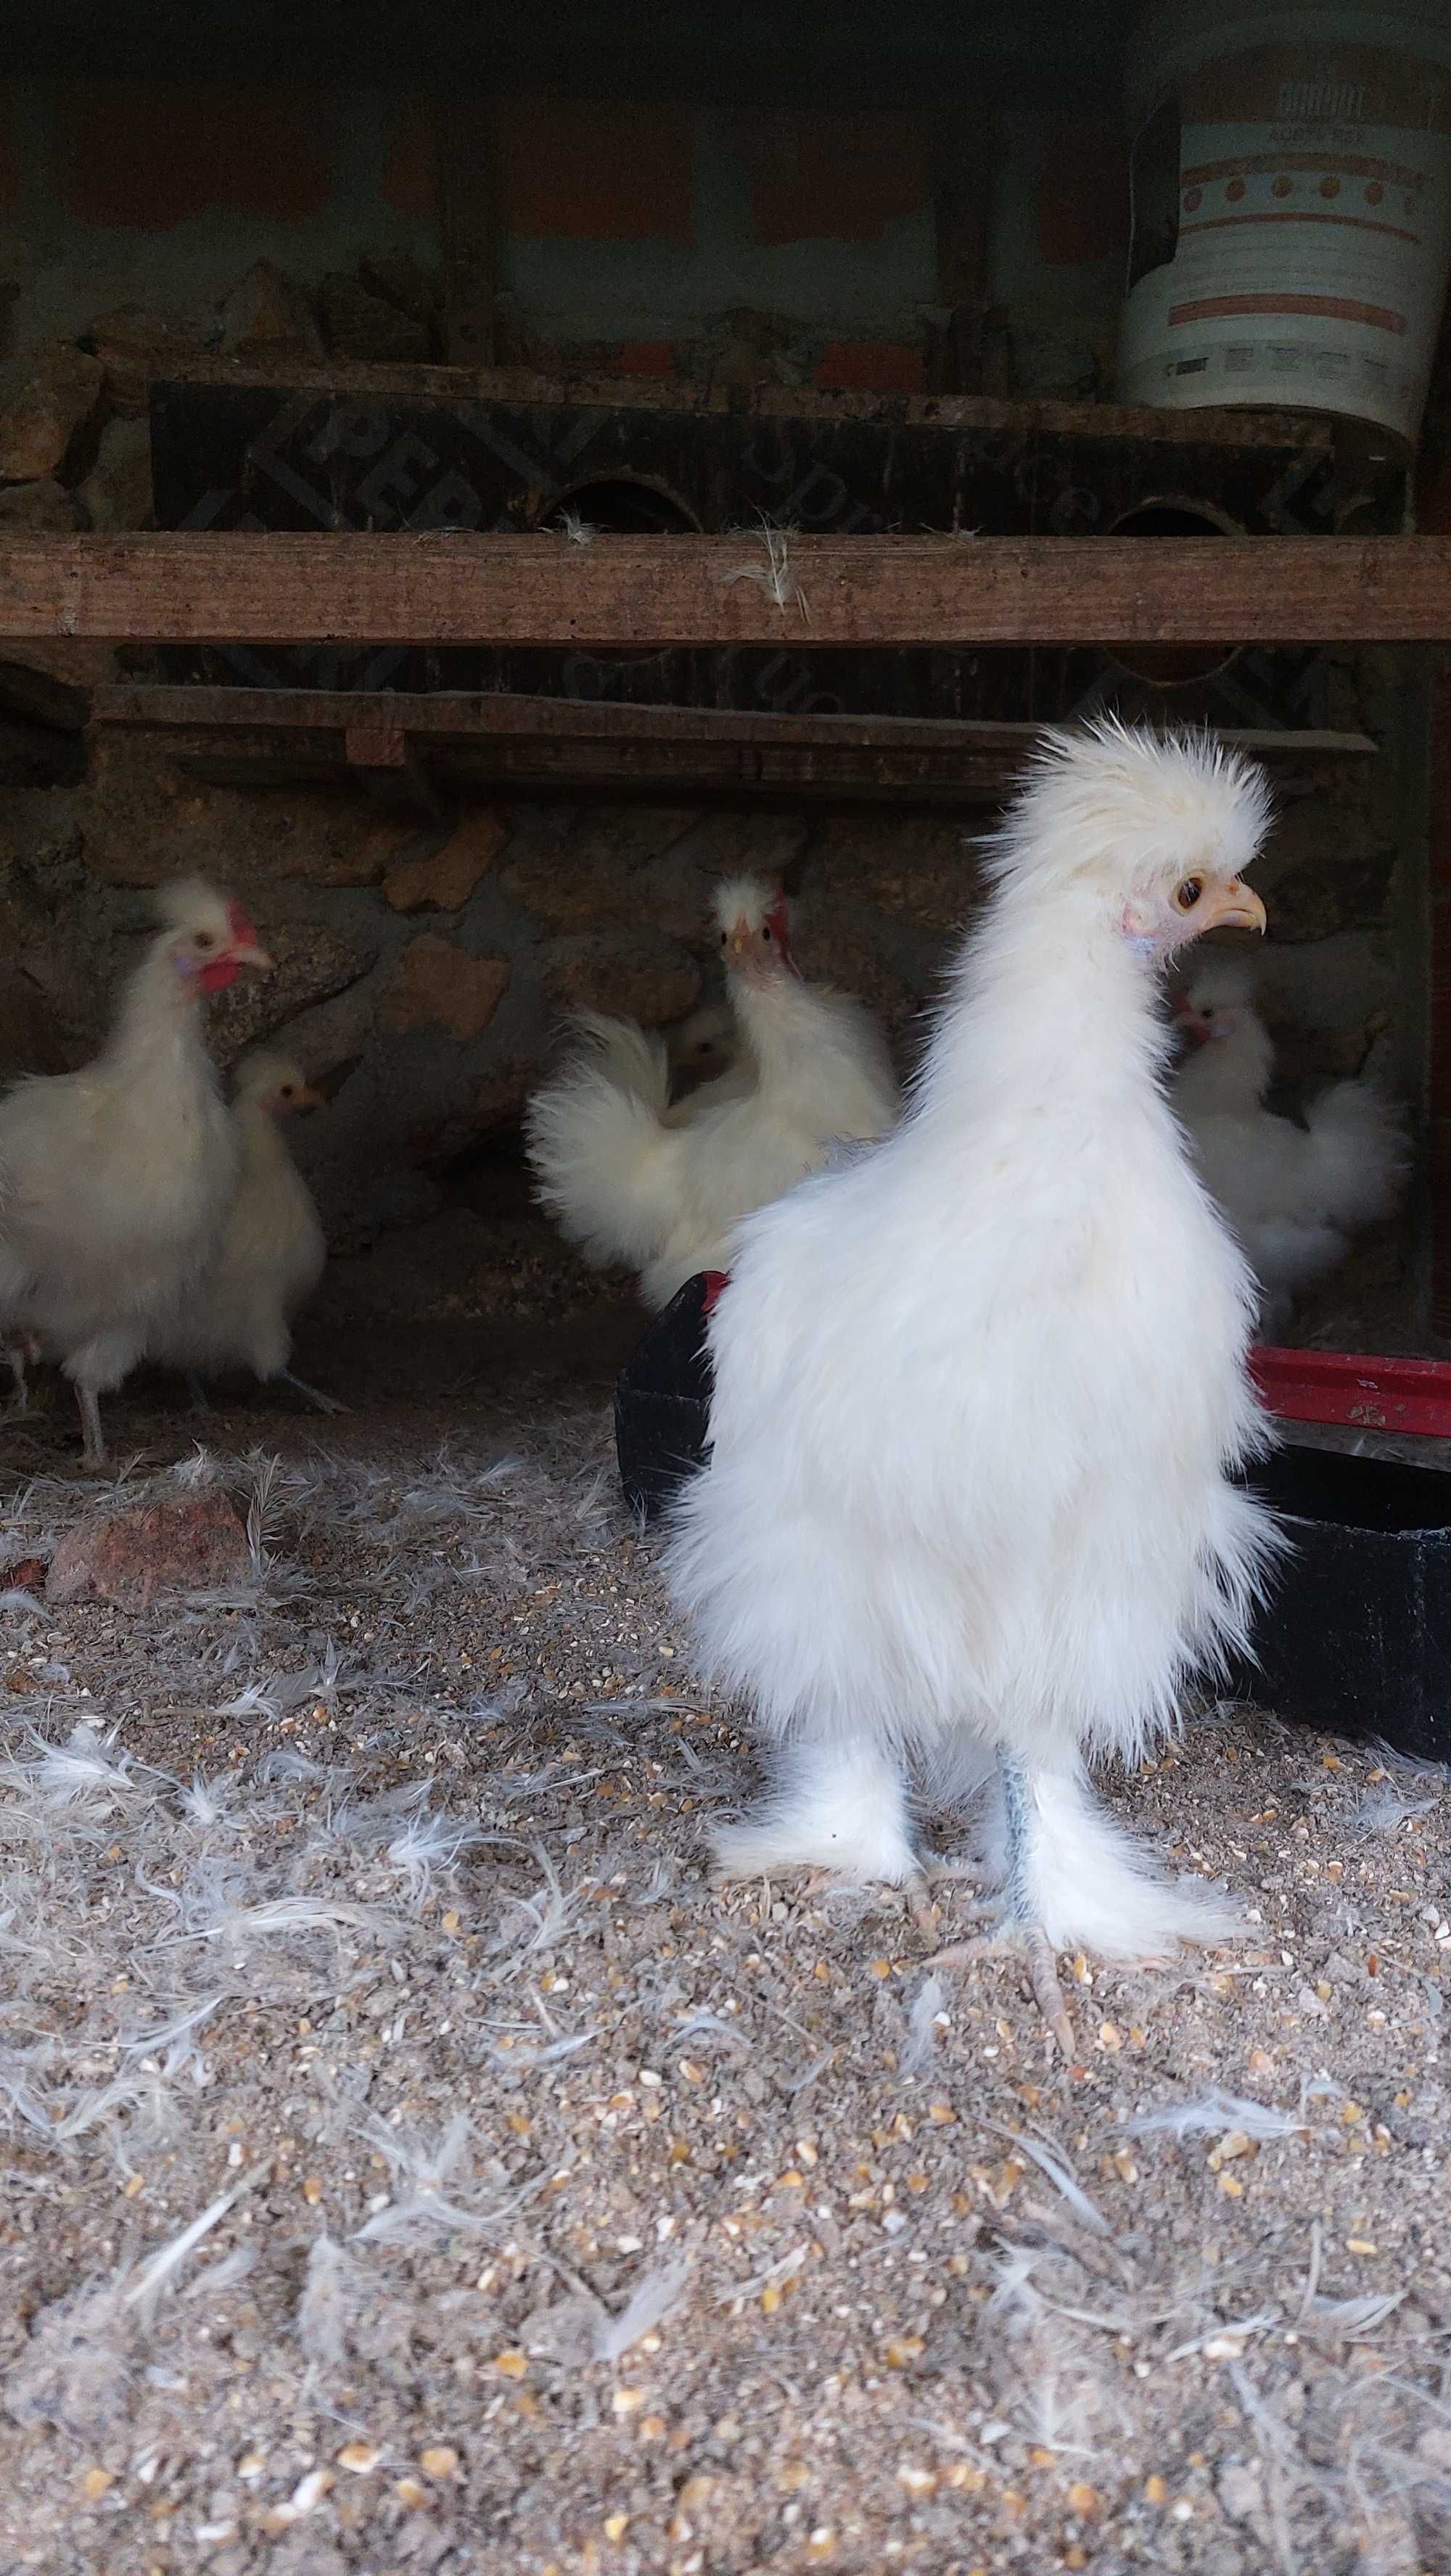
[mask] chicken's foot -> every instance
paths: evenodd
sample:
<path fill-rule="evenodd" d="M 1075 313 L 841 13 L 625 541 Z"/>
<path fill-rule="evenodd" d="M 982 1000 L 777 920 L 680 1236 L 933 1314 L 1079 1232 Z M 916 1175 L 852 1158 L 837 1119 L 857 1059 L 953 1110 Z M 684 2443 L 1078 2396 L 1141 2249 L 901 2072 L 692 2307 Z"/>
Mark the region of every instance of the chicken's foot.
<path fill-rule="evenodd" d="M 950 1947 L 929 1958 L 928 1967 L 958 1967 L 1016 1957 L 1026 1968 L 1033 1998 L 1066 2063 L 1072 2063 L 1076 2056 L 1075 2036 L 1060 1982 L 1055 1954 L 1041 1925 L 1014 1924 Z"/>
<path fill-rule="evenodd" d="M 345 1415 L 351 1410 L 345 1403 L 315 1388 L 295 1375 L 290 1369 L 284 1368 L 275 1373 L 277 1380 L 288 1385 L 301 1394 L 321 1412 L 327 1415 Z"/>
<path fill-rule="evenodd" d="M 76 1392 L 83 1428 L 83 1465 L 93 1468 L 103 1468 L 109 1463 L 102 1427 L 98 1397 L 95 1389 L 77 1381 Z"/>
<path fill-rule="evenodd" d="M 997 1930 L 938 1953 L 929 1965 L 956 1966 L 1011 1956 L 1020 1957 L 1027 1970 L 1034 1999 L 1066 2062 L 1072 2063 L 1076 2054 L 1072 2024 L 1059 1980 L 1055 1953 L 1041 1924 L 1035 1920 L 1029 1894 L 1028 1849 L 1031 1826 L 1031 1796 L 1027 1780 L 1019 1765 L 1004 1755 L 1002 1762 L 1006 1866 L 1004 1915 Z"/>

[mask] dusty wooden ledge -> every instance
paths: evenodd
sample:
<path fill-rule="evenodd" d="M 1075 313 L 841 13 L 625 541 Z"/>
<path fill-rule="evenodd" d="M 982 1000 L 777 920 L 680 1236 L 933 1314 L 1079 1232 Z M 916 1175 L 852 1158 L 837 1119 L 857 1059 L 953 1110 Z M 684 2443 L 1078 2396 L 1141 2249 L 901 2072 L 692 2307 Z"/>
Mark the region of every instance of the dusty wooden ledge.
<path fill-rule="evenodd" d="M 1451 539 L 1442 537 L 1186 539 L 729 536 L 601 537 L 580 546 L 559 535 L 164 534 L 119 537 L 19 535 L 0 539 L 0 641 L 64 637 L 112 641 L 407 643 L 595 650 L 743 645 L 949 648 L 1070 643 L 1437 643 L 1451 641 Z"/>

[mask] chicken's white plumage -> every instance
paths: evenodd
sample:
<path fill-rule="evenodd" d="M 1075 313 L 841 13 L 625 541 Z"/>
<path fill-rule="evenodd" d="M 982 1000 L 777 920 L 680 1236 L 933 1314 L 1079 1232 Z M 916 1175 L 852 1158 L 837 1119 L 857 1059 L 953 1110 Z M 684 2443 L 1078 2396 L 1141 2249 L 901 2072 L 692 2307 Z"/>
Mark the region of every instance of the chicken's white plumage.
<path fill-rule="evenodd" d="M 638 1272 L 645 1302 L 661 1309 L 689 1276 L 729 1263 L 734 1226 L 827 1161 L 833 1140 L 879 1138 L 896 1118 L 897 1086 L 884 1043 L 869 1013 L 854 998 L 803 982 L 791 963 L 784 906 L 778 894 L 753 880 L 734 880 L 718 889 L 714 908 L 726 957 L 728 996 L 741 1043 L 737 1060 L 723 1075 L 672 1106 L 666 1045 L 628 1021 L 582 1013 L 575 1024 L 580 1042 L 557 1076 L 532 1098 L 525 1133 L 542 1201 L 564 1234 L 595 1264 L 626 1263 Z"/>
<path fill-rule="evenodd" d="M 164 887 L 156 902 L 163 926 L 125 986 L 112 1032 L 101 1054 L 75 1073 L 22 1080 L 0 1103 L 0 1166 L 7 1177 L 0 1214 L 0 1325 L 10 1346 L 58 1359 L 77 1387 L 90 1458 L 103 1456 L 97 1397 L 126 1377 L 154 1334 L 176 1314 L 206 1262 L 237 1181 L 237 1147 L 202 1035 L 200 1004 L 246 966 L 271 967 L 238 905 L 198 878 Z"/>
<path fill-rule="evenodd" d="M 315 1291 L 324 1269 L 327 1248 L 316 1206 L 279 1130 L 279 1117 L 319 1104 L 295 1064 L 263 1052 L 248 1059 L 238 1073 L 231 1119 L 238 1155 L 238 1184 L 212 1257 L 184 1306 L 151 1341 L 150 1356 L 203 1376 L 244 1366 L 264 1382 L 287 1373 L 293 1315 Z"/>
<path fill-rule="evenodd" d="M 1229 957 L 1208 961 L 1192 980 L 1179 1015 L 1197 1043 L 1176 1077 L 1173 1102 L 1191 1138 L 1202 1177 L 1239 1238 L 1264 1293 L 1264 1311 L 1271 1329 L 1284 1328 L 1296 1292 L 1344 1260 L 1355 1230 L 1393 1214 L 1403 1192 L 1409 1160 L 1403 1128 L 1392 1106 L 1364 1079 L 1335 1082 L 1309 1105 L 1303 1127 L 1261 1105 L 1273 1071 L 1274 1048 L 1254 1001 L 1254 980 L 1245 962 Z"/>
<path fill-rule="evenodd" d="M 1125 1956 L 1213 1927 L 1200 1892 L 1169 1886 L 1093 1804 L 1083 1766 L 1095 1754 L 1135 1755 L 1172 1722 L 1186 1675 L 1243 1644 L 1272 1532 L 1230 1470 L 1266 1445 L 1265 1423 L 1244 1370 L 1254 1291 L 1242 1256 L 1199 1182 L 1164 1094 L 1157 966 L 1202 921 L 1264 918 L 1238 877 L 1262 838 L 1267 806 L 1260 774 L 1199 739 L 1165 741 L 1112 726 L 1052 739 L 988 853 L 994 892 L 961 953 L 912 1101 L 898 1130 L 867 1157 L 812 1180 L 746 1222 L 711 1324 L 713 1454 L 680 1501 L 668 1572 L 712 1670 L 751 1700 L 777 1767 L 771 1802 L 719 1845 L 732 1871 L 806 1862 L 904 1882 L 915 1871 L 913 1783 L 973 1792 L 1003 1759 L 1008 1813 L 999 1822 L 1012 1920 Z"/>

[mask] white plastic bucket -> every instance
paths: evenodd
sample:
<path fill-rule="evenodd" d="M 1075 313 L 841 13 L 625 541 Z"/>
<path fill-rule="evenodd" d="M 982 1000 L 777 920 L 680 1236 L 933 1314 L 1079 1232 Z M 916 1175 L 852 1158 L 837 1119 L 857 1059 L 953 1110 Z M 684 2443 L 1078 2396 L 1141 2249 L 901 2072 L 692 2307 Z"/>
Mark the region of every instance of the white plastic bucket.
<path fill-rule="evenodd" d="M 1117 376 L 1121 401 L 1170 408 L 1247 404 L 1330 411 L 1359 418 L 1414 442 L 1425 401 L 1451 257 L 1451 9 L 1445 0 L 1362 0 L 1358 7 L 1297 0 L 1164 0 L 1145 11 L 1129 60 L 1129 104 L 1133 130 L 1133 234 Z"/>

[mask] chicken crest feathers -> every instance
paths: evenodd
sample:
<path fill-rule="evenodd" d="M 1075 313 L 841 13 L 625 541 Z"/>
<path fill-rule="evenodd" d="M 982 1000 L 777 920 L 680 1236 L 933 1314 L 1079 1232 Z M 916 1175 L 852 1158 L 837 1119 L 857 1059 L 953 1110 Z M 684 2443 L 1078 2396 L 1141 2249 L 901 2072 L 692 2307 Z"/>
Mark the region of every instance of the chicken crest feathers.
<path fill-rule="evenodd" d="M 1029 874 L 1047 891 L 1080 878 L 1107 880 L 1127 895 L 1212 862 L 1235 876 L 1252 862 L 1272 818 L 1269 784 L 1262 769 L 1204 731 L 1162 732 L 1107 716 L 1082 729 L 1048 729 L 1034 754 L 1018 797 L 984 847 L 983 869 L 993 883 Z"/>
<path fill-rule="evenodd" d="M 200 930 L 214 932 L 220 941 L 229 941 L 243 926 L 243 917 L 232 896 L 197 873 L 169 881 L 156 890 L 151 907 L 154 918 L 163 929 L 192 933 Z"/>
<path fill-rule="evenodd" d="M 746 875 L 721 880 L 712 896 L 711 913 L 718 928 L 727 932 L 743 919 L 751 930 L 758 932 L 779 913 L 785 922 L 789 922 L 789 908 L 779 883 Z"/>

